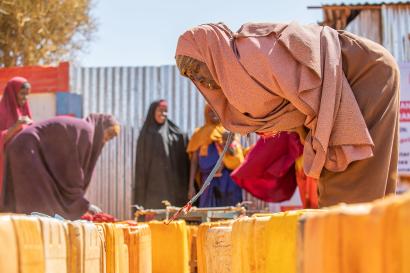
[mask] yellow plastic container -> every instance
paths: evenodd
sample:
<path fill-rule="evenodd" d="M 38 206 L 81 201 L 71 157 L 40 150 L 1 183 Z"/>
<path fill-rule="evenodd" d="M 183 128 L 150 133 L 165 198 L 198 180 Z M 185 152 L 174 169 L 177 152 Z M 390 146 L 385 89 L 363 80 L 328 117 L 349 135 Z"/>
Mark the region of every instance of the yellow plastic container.
<path fill-rule="evenodd" d="M 305 220 L 303 236 L 303 242 L 301 248 L 303 252 L 298 254 L 303 256 L 303 263 L 301 267 L 304 273 L 326 273 L 330 272 L 335 273 L 340 273 L 341 241 L 341 226 L 339 214 L 338 210 L 329 210 L 329 211 L 307 216 Z"/>
<path fill-rule="evenodd" d="M 262 215 L 257 215 L 250 217 L 243 217 L 234 222 L 232 228 L 232 253 L 233 257 L 232 272 L 237 273 L 261 273 L 265 272 L 267 255 L 267 235 L 266 231 L 271 215 L 264 214 Z"/>
<path fill-rule="evenodd" d="M 109 223 L 98 224 L 103 227 L 105 240 L 106 260 L 106 273 L 128 273 L 129 269 L 128 248 L 124 241 L 124 234 L 122 229 L 120 225 Z"/>
<path fill-rule="evenodd" d="M 189 225 L 187 226 L 188 236 L 188 252 L 189 260 L 190 272 L 193 273 L 197 272 L 197 242 L 198 226 L 194 225 Z"/>
<path fill-rule="evenodd" d="M 67 247 L 68 245 L 68 273 L 84 273 L 84 237 L 83 230 L 81 222 L 67 222 L 67 226 L 68 242 Z"/>
<path fill-rule="evenodd" d="M 68 261 L 67 240 L 65 223 L 59 220 L 51 218 L 40 217 L 39 220 L 40 221 L 43 240 L 44 245 L 45 267 L 45 273 L 53 273 L 57 272 L 62 273 L 67 273 L 68 269 Z"/>
<path fill-rule="evenodd" d="M 379 250 L 378 257 L 382 256 L 382 273 L 399 273 L 410 272 L 410 193 L 400 196 L 393 196 L 380 200 L 374 202 L 371 214 L 372 219 L 380 218 L 381 226 L 379 231 L 380 233 L 381 247 Z"/>
<path fill-rule="evenodd" d="M 266 261 L 267 263 L 267 249 L 268 243 L 266 239 L 267 238 L 268 226 L 271 216 L 261 216 L 259 217 L 253 217 L 255 218 L 253 230 L 253 234 L 251 240 L 253 244 L 254 261 L 253 264 L 255 270 L 250 272 L 261 273 L 265 272 L 267 266 Z"/>
<path fill-rule="evenodd" d="M 378 200 L 372 203 L 349 205 L 342 205 L 330 208 L 327 212 L 307 217 L 304 225 L 302 254 L 303 260 L 303 273 L 346 273 L 354 272 L 367 273 L 401 273 L 410 272 L 410 193 L 402 196 L 394 196 Z"/>
<path fill-rule="evenodd" d="M 189 273 L 188 241 L 188 236 L 186 223 L 181 220 L 172 222 L 168 225 L 162 221 L 153 221 L 149 222 L 152 236 L 152 273 Z"/>
<path fill-rule="evenodd" d="M 272 214 L 266 227 L 267 255 L 265 272 L 286 273 L 296 273 L 298 260 L 297 247 L 298 221 L 301 216 L 307 213 L 311 213 L 313 210 L 297 210 L 280 213 Z"/>
<path fill-rule="evenodd" d="M 19 273 L 18 258 L 18 252 L 16 235 L 11 217 L 5 215 L 0 217 L 0 272 L 15 273 Z"/>
<path fill-rule="evenodd" d="M 232 226 L 232 262 L 233 260 L 232 269 L 232 273 L 249 273 L 254 271 L 254 259 L 255 255 L 254 250 L 252 239 L 253 235 L 253 229 L 256 218 L 243 217 L 234 222 Z"/>
<path fill-rule="evenodd" d="M 205 241 L 206 237 L 205 237 L 208 230 L 213 227 L 222 226 L 228 226 L 232 225 L 233 221 L 220 221 L 218 222 L 211 222 L 203 223 L 200 225 L 198 227 L 196 244 L 197 248 L 197 267 L 198 273 L 207 273 L 206 264 L 206 256 Z"/>
<path fill-rule="evenodd" d="M 208 273 L 232 273 L 232 237 L 231 239 L 232 231 L 232 226 L 219 226 L 217 227 L 213 227 L 208 230 L 206 234 L 206 241 L 205 245 L 206 253 L 206 267 Z"/>
<path fill-rule="evenodd" d="M 152 258 L 151 235 L 150 227 L 146 224 L 140 224 L 137 226 L 120 225 L 124 233 L 124 240 L 128 247 L 129 255 L 129 273 L 152 273 Z"/>
<path fill-rule="evenodd" d="M 94 226 L 96 226 L 102 246 L 101 253 L 101 272 L 106 273 L 107 262 L 106 259 L 106 244 L 104 228 L 102 225 L 97 224 Z"/>
<path fill-rule="evenodd" d="M 45 273 L 45 264 L 43 243 L 40 224 L 38 219 L 34 217 L 24 216 L 12 216 L 11 218 L 13 223 L 17 240 L 18 251 L 19 269 L 19 273 Z"/>
<path fill-rule="evenodd" d="M 402 199 L 397 209 L 397 216 L 398 222 L 397 227 L 398 231 L 395 233 L 397 237 L 393 238 L 391 242 L 400 242 L 400 248 L 399 252 L 401 263 L 401 273 L 410 272 L 410 233 L 409 229 L 410 225 L 410 194 L 406 194 Z M 391 258 L 394 259 L 394 257 Z"/>
<path fill-rule="evenodd" d="M 373 207 L 371 203 L 350 205 L 343 205 L 332 207 L 326 212 L 311 216 L 306 218 L 303 242 L 303 265 L 304 273 L 325 273 L 329 272 L 340 273 L 360 272 L 361 273 L 381 273 L 390 271 L 383 271 L 383 261 L 385 258 L 383 247 L 384 234 L 382 226 L 382 213 L 371 215 Z"/>
<path fill-rule="evenodd" d="M 103 241 L 99 232 L 97 226 L 91 223 L 82 223 L 83 235 L 83 242 L 84 248 L 83 252 L 84 260 L 83 258 L 84 264 L 84 273 L 104 273 L 105 271 L 103 259 Z"/>
<path fill-rule="evenodd" d="M 385 257 L 383 254 L 383 245 L 382 241 L 384 235 L 382 231 L 382 219 L 380 216 L 370 215 L 371 208 L 371 204 L 362 204 L 358 205 L 353 205 L 344 207 L 340 209 L 341 239 L 341 272 L 379 273 L 385 272 L 382 267 Z"/>
<path fill-rule="evenodd" d="M 401 245 L 400 246 L 400 258 L 402 262 L 402 269 L 400 273 L 410 272 L 410 234 L 409 230 L 410 224 L 410 194 L 406 194 L 401 201 L 399 206 L 397 210 L 398 228 L 398 232 L 396 233 L 398 238 L 392 238 L 393 242 L 396 241 L 400 241 Z"/>

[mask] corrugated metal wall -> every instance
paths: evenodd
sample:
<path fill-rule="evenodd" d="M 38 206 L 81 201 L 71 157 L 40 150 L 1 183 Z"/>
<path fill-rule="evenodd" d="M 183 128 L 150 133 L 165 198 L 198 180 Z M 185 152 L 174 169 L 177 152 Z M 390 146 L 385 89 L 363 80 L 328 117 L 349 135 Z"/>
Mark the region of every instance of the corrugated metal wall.
<path fill-rule="evenodd" d="M 169 102 L 170 118 L 178 124 L 185 131 L 192 132 L 195 127 L 203 122 L 203 115 L 202 111 L 204 103 L 201 95 L 195 90 L 195 86 L 191 84 L 189 80 L 180 76 L 175 66 L 150 67 L 102 67 L 90 68 L 88 67 L 72 68 L 70 77 L 71 81 L 71 91 L 83 95 L 84 107 L 84 115 L 94 112 L 111 113 L 123 124 L 134 127 L 138 129 L 144 122 L 146 113 L 151 102 L 157 99 L 163 98 Z"/>
<path fill-rule="evenodd" d="M 380 10 L 362 10 L 358 16 L 346 26 L 346 30 L 350 32 L 367 38 L 381 44 L 381 38 L 382 34 L 381 27 L 382 22 L 381 21 L 381 15 Z"/>
<path fill-rule="evenodd" d="M 381 9 L 363 10 L 360 13 L 354 20 L 347 25 L 346 30 L 358 35 L 368 38 L 383 45 L 387 49 L 389 50 L 399 63 L 404 62 L 410 62 L 410 5 L 402 5 L 383 5 Z"/>
<path fill-rule="evenodd" d="M 99 67 L 95 68 L 83 67 L 73 67 L 70 72 L 71 91 L 83 95 L 83 111 L 85 116 L 91 113 L 96 112 L 113 114 L 123 125 L 121 135 L 106 145 L 98 162 L 87 194 L 90 201 L 100 206 L 105 211 L 122 219 L 129 218 L 131 214 L 131 191 L 134 174 L 134 165 L 137 137 L 145 119 L 146 113 L 152 101 L 157 99 L 164 98 L 169 102 L 169 117 L 185 131 L 191 134 L 195 128 L 203 124 L 203 114 L 204 100 L 193 84 L 185 78 L 181 77 L 175 66 L 162 66 L 160 67 Z M 264 202 L 258 201 L 248 194 L 244 194 L 246 199 L 254 201 L 253 208 L 263 208 L 267 206 Z M 243 144 L 248 145 L 255 142 L 254 136 L 249 139 L 243 138 Z"/>
<path fill-rule="evenodd" d="M 391 6 L 387 5 L 382 7 L 381 13 L 382 11 L 383 31 L 383 46 L 387 48 L 392 54 L 398 62 L 410 62 L 410 6 Z"/>

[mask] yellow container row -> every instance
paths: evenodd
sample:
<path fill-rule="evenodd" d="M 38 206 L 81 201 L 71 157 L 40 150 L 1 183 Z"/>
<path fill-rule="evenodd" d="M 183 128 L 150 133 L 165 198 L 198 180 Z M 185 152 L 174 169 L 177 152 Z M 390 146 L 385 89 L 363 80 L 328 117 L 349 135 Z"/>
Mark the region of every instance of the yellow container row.
<path fill-rule="evenodd" d="M 298 220 L 304 215 L 319 213 L 319 210 L 301 210 L 282 213 L 270 214 L 261 214 L 250 217 L 244 217 L 221 226 L 218 223 L 206 224 L 207 229 L 204 235 L 200 236 L 200 232 L 204 224 L 200 225 L 198 235 L 198 246 L 202 245 L 206 246 L 201 258 L 198 250 L 198 273 L 223 273 L 227 272 L 238 273 L 263 273 L 267 272 L 284 273 L 291 273 L 296 272 L 297 264 L 297 239 Z"/>
<path fill-rule="evenodd" d="M 256 215 L 239 219 L 224 227 L 217 223 L 200 225 L 198 235 L 198 246 L 205 246 L 202 251 L 198 248 L 198 273 L 330 273 L 410 273 L 410 194 L 400 196 L 390 197 L 370 203 L 351 205 L 340 205 L 323 210 L 303 210 L 272 214 Z"/>
<path fill-rule="evenodd" d="M 352 205 L 339 205 L 313 217 L 306 218 L 301 224 L 303 228 L 303 236 L 300 244 L 302 260 L 300 264 L 300 271 L 308 273 L 313 272 L 318 273 L 331 272 L 337 273 L 354 272 L 367 273 L 405 273 L 410 272 L 410 193 L 402 196 L 392 197 L 366 204 Z"/>
<path fill-rule="evenodd" d="M 172 273 L 216 273 L 396 273 L 410 273 L 410 193 L 402 196 L 388 198 L 371 203 L 352 205 L 341 205 L 322 210 L 303 210 L 272 214 L 259 214 L 234 220 L 208 223 L 204 223 L 197 227 L 188 225 L 183 221 L 175 221 L 168 225 L 164 222 L 157 221 L 131 226 L 124 224 L 94 224 L 86 222 L 63 222 L 56 219 L 17 215 L 0 215 L 0 272 L 17 273 Z"/>
<path fill-rule="evenodd" d="M 149 226 L 145 224 L 130 226 L 122 224 L 95 224 L 81 221 L 77 222 L 65 222 L 50 218 L 19 215 L 0 215 L 0 272 L 15 273 L 152 273 L 151 258 L 151 235 Z"/>

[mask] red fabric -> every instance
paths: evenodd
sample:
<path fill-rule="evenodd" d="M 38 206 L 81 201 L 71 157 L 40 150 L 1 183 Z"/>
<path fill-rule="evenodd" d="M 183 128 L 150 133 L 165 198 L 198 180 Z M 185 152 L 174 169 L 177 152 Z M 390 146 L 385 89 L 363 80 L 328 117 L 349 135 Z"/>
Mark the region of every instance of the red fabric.
<path fill-rule="evenodd" d="M 304 208 L 318 208 L 318 201 L 317 184 L 317 180 L 313 178 L 306 176 L 302 169 L 296 172 L 297 182 L 297 184 L 299 189 L 300 195 L 302 202 Z"/>
<path fill-rule="evenodd" d="M 15 77 L 8 81 L 3 94 L 2 98 L 0 102 L 0 194 L 2 190 L 3 178 L 3 166 L 4 142 L 4 138 L 6 134 L 8 129 L 16 123 L 19 117 L 24 116 L 28 116 L 32 119 L 31 110 L 27 101 L 22 107 L 18 106 L 17 99 L 17 94 L 23 85 L 27 80 L 21 77 Z"/>
<path fill-rule="evenodd" d="M 282 202 L 291 198 L 296 188 L 295 160 L 302 154 L 303 148 L 298 135 L 294 133 L 283 132 L 273 137 L 267 138 L 261 138 L 247 155 L 242 165 L 234 171 L 231 175 L 234 181 L 242 188 L 261 200 L 268 202 Z"/>
<path fill-rule="evenodd" d="M 85 213 L 81 218 L 83 220 L 85 220 L 98 223 L 113 223 L 117 221 L 114 216 L 104 213 L 98 213 L 93 215 L 89 213 Z"/>

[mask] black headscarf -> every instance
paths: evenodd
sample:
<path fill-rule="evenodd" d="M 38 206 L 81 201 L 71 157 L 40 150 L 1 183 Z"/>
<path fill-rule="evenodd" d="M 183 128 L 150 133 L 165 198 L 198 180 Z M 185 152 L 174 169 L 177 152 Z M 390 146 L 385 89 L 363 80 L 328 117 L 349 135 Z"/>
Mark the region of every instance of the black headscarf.
<path fill-rule="evenodd" d="M 164 124 L 158 124 L 155 119 L 155 112 L 157 108 L 163 100 L 159 100 L 152 103 L 148 111 L 148 114 L 139 136 L 137 145 L 135 179 L 133 198 L 134 204 L 142 205 L 145 208 L 163 208 L 161 201 L 166 200 L 170 201 L 172 205 L 180 206 L 184 205 L 187 200 L 189 165 L 189 159 L 186 150 L 188 140 L 187 137 L 174 123 L 167 119 Z"/>

